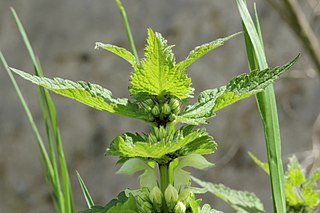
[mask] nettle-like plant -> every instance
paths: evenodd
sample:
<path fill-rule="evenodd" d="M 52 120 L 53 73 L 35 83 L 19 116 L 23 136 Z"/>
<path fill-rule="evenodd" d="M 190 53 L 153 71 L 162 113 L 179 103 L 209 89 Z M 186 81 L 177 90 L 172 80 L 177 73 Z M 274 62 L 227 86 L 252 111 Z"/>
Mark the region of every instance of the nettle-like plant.
<path fill-rule="evenodd" d="M 204 44 L 191 51 L 185 60 L 177 63 L 172 52 L 173 45 L 169 45 L 162 35 L 149 28 L 146 47 L 144 53 L 145 57 L 140 60 L 136 52 L 124 10 L 119 0 L 116 0 L 124 20 L 133 53 L 121 47 L 97 42 L 96 48 L 104 49 L 117 55 L 129 62 L 133 69 L 131 77 L 129 91 L 132 98 L 114 98 L 110 91 L 98 85 L 82 81 L 76 82 L 59 78 L 50 79 L 43 76 L 41 67 L 39 62 L 34 54 L 23 28 L 15 12 L 13 13 L 24 41 L 27 47 L 35 67 L 36 75 L 32 75 L 17 69 L 9 68 L 1 53 L 0 57 L 12 81 L 25 108 L 30 121 L 35 132 L 42 155 L 43 164 L 45 169 L 55 205 L 58 211 L 64 213 L 75 212 L 69 178 L 63 151 L 53 103 L 47 90 L 78 101 L 93 108 L 118 115 L 143 121 L 150 125 L 150 131 L 141 134 L 128 132 L 116 137 L 106 151 L 106 155 L 117 156 L 121 159 L 117 162 L 122 166 L 117 173 L 130 175 L 139 172 L 143 173 L 139 176 L 140 184 L 138 189 L 126 189 L 115 198 L 105 205 L 96 205 L 79 174 L 78 178 L 89 208 L 82 213 L 132 213 L 136 212 L 145 213 L 183 213 L 192 212 L 209 213 L 220 212 L 213 209 L 207 204 L 201 206 L 201 201 L 196 195 L 207 191 L 211 192 L 225 201 L 238 212 L 258 213 L 265 211 L 261 202 L 253 193 L 232 190 L 220 184 L 206 183 L 190 175 L 184 168 L 207 169 L 213 165 L 203 156 L 216 152 L 217 144 L 205 129 L 197 126 L 207 123 L 208 119 L 214 117 L 217 111 L 245 98 L 258 94 L 259 107 L 264 123 L 267 127 L 266 137 L 275 139 L 275 143 L 267 141 L 269 162 L 272 162 L 269 171 L 272 180 L 276 180 L 272 185 L 275 209 L 286 209 L 283 201 L 280 145 L 277 139 L 277 126 L 269 127 L 275 121 L 266 119 L 266 115 L 276 118 L 272 107 L 275 107 L 273 92 L 271 84 L 294 65 L 298 57 L 283 66 L 272 68 L 267 68 L 261 40 L 261 33 L 258 22 L 256 28 L 253 23 L 242 0 L 236 0 L 244 23 L 246 44 L 251 72 L 237 76 L 224 86 L 218 88 L 206 90 L 200 93 L 195 104 L 188 105 L 189 99 L 193 97 L 194 88 L 191 87 L 191 81 L 186 72 L 190 65 L 209 52 L 221 46 L 239 33 Z M 47 152 L 27 106 L 13 77 L 11 70 L 25 79 L 40 86 L 40 100 L 44 115 L 49 141 L 49 155 Z M 300 181 L 299 186 L 303 185 L 302 191 L 310 192 L 309 188 L 313 185 L 320 174 L 316 173 L 308 182 Z M 292 196 L 287 199 L 289 207 L 287 212 L 295 212 L 296 208 L 294 202 L 301 206 L 300 199 Z M 299 185 L 290 180 L 290 168 L 285 186 L 286 192 Z M 53 131 L 59 159 L 57 164 L 53 144 L 50 138 L 50 125 Z M 191 187 L 191 179 L 199 184 L 202 188 Z M 313 207 L 319 203 L 313 202 L 309 207 Z"/>
<path fill-rule="evenodd" d="M 296 156 L 292 156 L 289 161 L 285 175 L 285 184 L 286 204 L 288 213 L 312 213 L 319 204 L 320 202 L 320 197 L 316 187 L 317 182 L 320 180 L 320 169 L 315 170 L 310 174 L 308 178 L 306 177 L 306 173 L 298 161 Z M 250 156 L 258 166 L 262 169 L 270 176 L 270 171 L 268 163 L 261 162 L 258 158 L 251 153 L 249 153 Z"/>
<path fill-rule="evenodd" d="M 130 63 L 134 70 L 131 77 L 129 91 L 133 97 L 132 102 L 125 98 L 113 98 L 110 91 L 98 85 L 85 82 L 74 82 L 58 78 L 50 79 L 29 74 L 13 68 L 10 69 L 25 79 L 61 95 L 78 101 L 94 108 L 119 115 L 144 121 L 150 124 L 150 132 L 141 134 L 129 132 L 115 138 L 106 152 L 107 155 L 117 156 L 121 157 L 118 163 L 123 165 L 117 173 L 132 174 L 142 170 L 144 174 L 140 175 L 140 188 L 136 190 L 126 190 L 124 194 L 120 194 L 118 200 L 113 201 L 105 206 L 95 206 L 85 212 L 173 212 L 177 213 L 198 211 L 200 202 L 194 195 L 195 191 L 190 187 L 191 181 L 190 175 L 184 167 L 192 167 L 198 169 L 206 169 L 213 165 L 206 160 L 202 155 L 213 154 L 217 147 L 212 136 L 208 134 L 204 128 L 197 128 L 197 125 L 206 124 L 209 118 L 213 117 L 217 111 L 238 101 L 262 91 L 295 63 L 297 58 L 283 66 L 264 70 L 258 70 L 235 77 L 226 85 L 218 88 L 206 90 L 200 93 L 196 104 L 185 106 L 188 101 L 192 96 L 194 90 L 191 86 L 191 81 L 186 72 L 187 68 L 198 59 L 207 53 L 222 45 L 237 34 L 196 47 L 183 62 L 176 63 L 172 48 L 160 34 L 148 29 L 147 44 L 145 48 L 145 57 L 140 62 L 128 51 L 123 48 L 108 44 L 96 43 L 96 48 L 102 48 L 121 57 Z M 181 127 L 177 128 L 178 123 L 185 124 Z M 264 210 L 255 206 L 260 211 Z"/>

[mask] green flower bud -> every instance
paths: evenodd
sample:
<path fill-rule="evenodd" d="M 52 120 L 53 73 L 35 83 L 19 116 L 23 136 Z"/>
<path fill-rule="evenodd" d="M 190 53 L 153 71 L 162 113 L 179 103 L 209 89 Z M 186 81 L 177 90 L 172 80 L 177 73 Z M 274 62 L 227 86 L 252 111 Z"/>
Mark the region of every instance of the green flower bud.
<path fill-rule="evenodd" d="M 156 206 L 161 206 L 162 204 L 163 194 L 160 189 L 159 187 L 155 186 L 151 191 L 149 195 L 149 198 L 152 203 Z"/>
<path fill-rule="evenodd" d="M 169 184 L 164 193 L 166 203 L 170 211 L 171 210 L 175 207 L 175 206 L 178 200 L 178 191 L 170 184 Z"/>
<path fill-rule="evenodd" d="M 169 104 L 165 103 L 164 104 L 162 107 L 162 113 L 165 115 L 169 115 L 171 112 L 171 106 L 170 108 Z"/>
<path fill-rule="evenodd" d="M 159 131 L 159 135 L 158 139 L 160 140 L 166 137 L 167 133 L 167 131 L 165 127 L 161 126 L 160 125 Z"/>
<path fill-rule="evenodd" d="M 140 208 L 140 212 L 143 213 L 153 213 L 154 212 L 153 209 L 152 205 L 148 202 L 144 202 L 141 206 Z"/>
<path fill-rule="evenodd" d="M 170 114 L 169 117 L 169 121 L 171 122 L 175 120 L 176 118 L 177 117 L 173 114 Z"/>
<path fill-rule="evenodd" d="M 158 105 L 155 105 L 152 109 L 151 111 L 154 116 L 156 116 L 160 115 L 160 109 Z"/>
<path fill-rule="evenodd" d="M 172 98 L 171 100 L 170 98 L 169 104 L 172 110 L 175 114 L 179 112 L 180 110 L 180 102 L 176 99 Z"/>
<path fill-rule="evenodd" d="M 180 192 L 179 196 L 179 200 L 185 204 L 186 205 L 188 205 L 190 203 L 190 199 L 192 194 L 190 191 L 191 190 L 185 189 L 187 190 L 182 190 L 184 191 Z"/>
<path fill-rule="evenodd" d="M 185 213 L 186 211 L 186 206 L 180 201 L 175 205 L 174 209 L 174 213 Z"/>
<path fill-rule="evenodd" d="M 148 135 L 148 139 L 150 143 L 157 143 L 158 141 L 157 137 L 153 134 L 152 133 Z"/>
<path fill-rule="evenodd" d="M 142 205 L 144 202 L 148 202 L 150 201 L 149 198 L 149 190 L 147 188 L 143 188 L 140 193 L 137 197 L 137 202 L 140 204 L 138 205 Z"/>

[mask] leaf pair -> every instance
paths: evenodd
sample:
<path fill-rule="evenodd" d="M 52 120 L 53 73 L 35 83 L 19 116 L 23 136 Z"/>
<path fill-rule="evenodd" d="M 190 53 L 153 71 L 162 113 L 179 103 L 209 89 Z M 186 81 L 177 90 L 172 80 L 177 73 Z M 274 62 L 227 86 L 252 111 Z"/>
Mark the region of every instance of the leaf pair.
<path fill-rule="evenodd" d="M 164 97 L 165 95 L 172 96 L 181 99 L 185 99 L 191 96 L 193 91 L 191 87 L 191 80 L 185 72 L 190 65 L 208 52 L 222 45 L 237 34 L 205 44 L 195 48 L 184 61 L 176 64 L 174 54 L 173 56 L 172 49 L 173 45 L 170 47 L 160 33 L 156 33 L 149 27 L 148 32 L 147 44 L 145 50 L 145 57 L 141 62 L 141 64 L 136 61 L 134 56 L 123 48 L 112 45 L 104 44 L 100 42 L 96 43 L 96 48 L 100 47 L 113 53 L 121 57 L 127 61 L 133 66 L 134 70 L 131 80 L 132 87 L 128 90 L 137 97 L 146 95 Z"/>
<path fill-rule="evenodd" d="M 166 96 L 175 97 L 181 100 L 185 99 L 191 96 L 193 90 L 191 87 L 191 79 L 187 77 L 185 70 L 195 61 L 210 51 L 222 45 L 237 34 L 205 44 L 195 48 L 184 61 L 176 64 L 174 56 L 172 52 L 172 46 L 168 46 L 167 42 L 159 33 L 155 33 L 149 28 L 148 33 L 147 45 L 145 49 L 145 58 L 139 64 L 131 53 L 123 48 L 107 44 L 97 43 L 96 48 L 101 47 L 121 57 L 127 61 L 133 66 L 134 70 L 131 81 L 132 85 L 129 90 L 137 100 L 144 100 L 145 96 L 155 97 L 160 101 Z M 202 124 L 206 123 L 208 119 L 214 116 L 215 112 L 231 104 L 260 92 L 275 80 L 283 73 L 293 66 L 298 56 L 286 65 L 272 69 L 268 69 L 261 71 L 256 70 L 247 74 L 243 74 L 233 79 L 225 86 L 219 88 L 203 91 L 200 95 L 196 104 L 189 106 L 176 118 L 175 122 L 179 122 L 194 125 Z M 151 112 L 137 102 L 130 102 L 127 98 L 116 99 L 112 97 L 112 92 L 98 85 L 81 81 L 77 82 L 56 78 L 52 80 L 44 77 L 33 76 L 17 69 L 10 68 L 16 73 L 25 79 L 59 94 L 78 101 L 91 107 L 104 111 L 127 117 L 139 119 L 148 122 L 154 122 L 154 117 Z"/>
<path fill-rule="evenodd" d="M 159 141 L 155 143 L 150 141 L 148 135 L 142 136 L 128 133 L 122 136 L 118 136 L 107 150 L 107 154 L 112 155 L 118 156 L 126 158 L 133 158 L 137 157 L 149 159 L 152 159 L 160 163 L 167 162 L 181 156 L 185 156 L 191 154 L 209 154 L 213 153 L 216 149 L 216 144 L 211 136 L 209 136 L 205 129 L 201 129 L 193 130 L 192 126 L 183 127 L 174 133 L 172 140 L 165 140 Z"/>

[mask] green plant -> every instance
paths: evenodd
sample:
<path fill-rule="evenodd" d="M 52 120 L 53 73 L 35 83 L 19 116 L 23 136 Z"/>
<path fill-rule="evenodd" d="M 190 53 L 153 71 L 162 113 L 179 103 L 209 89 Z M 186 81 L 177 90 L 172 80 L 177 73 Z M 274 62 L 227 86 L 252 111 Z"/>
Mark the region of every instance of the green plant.
<path fill-rule="evenodd" d="M 285 175 L 285 189 L 287 212 L 292 213 L 298 212 L 305 213 L 313 212 L 314 208 L 317 207 L 320 201 L 320 197 L 318 193 L 316 188 L 316 184 L 320 179 L 320 171 L 319 169 L 315 171 L 307 178 L 304 170 L 299 163 L 296 157 L 292 156 L 289 161 Z M 250 156 L 258 166 L 264 170 L 268 175 L 270 174 L 269 165 L 262 162 L 258 159 L 251 153 L 249 153 Z"/>
<path fill-rule="evenodd" d="M 74 212 L 69 180 L 53 106 L 48 90 L 75 100 L 94 108 L 107 112 L 126 117 L 141 120 L 150 124 L 150 131 L 142 134 L 128 132 L 115 138 L 105 154 L 121 157 L 118 162 L 121 166 L 118 173 L 130 175 L 142 171 L 139 189 L 123 191 L 114 199 L 105 205 L 95 205 L 88 190 L 79 174 L 78 179 L 88 206 L 84 213 L 143 212 L 182 212 L 218 212 L 206 204 L 201 207 L 201 200 L 196 198 L 197 192 L 202 194 L 203 190 L 191 187 L 191 177 L 189 172 L 185 171 L 186 166 L 198 169 L 206 169 L 213 165 L 202 156 L 216 152 L 217 146 L 212 136 L 208 134 L 204 128 L 196 128 L 201 124 L 205 124 L 219 110 L 245 98 L 258 94 L 258 103 L 265 129 L 273 188 L 273 194 L 276 212 L 281 212 L 283 195 L 281 190 L 282 186 L 281 159 L 279 135 L 273 90 L 271 84 L 282 74 L 293 66 L 297 60 L 298 56 L 288 63 L 280 67 L 268 68 L 263 51 L 259 26 L 257 32 L 242 0 L 237 0 L 244 23 L 246 44 L 251 72 L 234 78 L 224 86 L 218 88 L 206 90 L 200 93 L 195 104 L 187 105 L 193 94 L 191 81 L 186 72 L 187 68 L 205 54 L 221 46 L 239 33 L 204 44 L 191 51 L 185 60 L 176 63 L 172 48 L 162 36 L 149 28 L 144 58 L 140 60 L 137 54 L 126 15 L 120 1 L 117 0 L 124 22 L 131 48 L 133 53 L 121 47 L 97 42 L 95 47 L 104 49 L 119 56 L 132 65 L 133 71 L 131 77 L 129 91 L 132 96 L 132 101 L 125 98 L 114 98 L 110 91 L 98 85 L 82 81 L 76 82 L 59 78 L 50 79 L 43 76 L 40 65 L 33 52 L 18 18 L 14 14 L 20 30 L 35 66 L 36 75 L 32 75 L 14 68 L 9 68 L 1 54 L 1 59 L 15 85 L 11 71 L 39 86 L 41 92 L 40 97 L 46 101 L 44 112 L 48 112 L 51 123 L 46 119 L 47 132 L 50 137 L 49 123 L 51 125 L 57 144 L 61 169 L 62 185 L 60 185 L 56 159 L 52 145 L 52 141 L 49 137 L 50 156 L 49 158 L 34 124 L 33 126 L 36 133 L 43 156 L 50 181 L 54 198 L 60 198 L 55 203 L 58 212 Z M 226 201 L 239 212 L 265 212 L 259 199 L 251 193 L 233 191 L 221 185 L 217 186 L 192 178 L 196 182 Z M 266 116 L 270 111 L 272 119 Z M 33 123 L 31 114 L 28 119 Z M 176 124 L 182 124 L 179 129 Z M 48 118 L 46 113 L 43 118 Z"/>

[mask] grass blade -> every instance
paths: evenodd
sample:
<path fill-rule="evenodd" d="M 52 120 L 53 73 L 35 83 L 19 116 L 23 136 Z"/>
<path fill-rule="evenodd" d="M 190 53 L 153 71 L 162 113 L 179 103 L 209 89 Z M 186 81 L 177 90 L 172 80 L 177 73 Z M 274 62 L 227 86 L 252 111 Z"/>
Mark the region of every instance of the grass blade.
<path fill-rule="evenodd" d="M 78 180 L 79 183 L 84 196 L 88 207 L 90 210 L 94 205 L 94 203 L 88 190 L 83 180 L 78 172 L 79 171 L 76 171 Z"/>
<path fill-rule="evenodd" d="M 53 168 L 55 181 L 58 187 L 59 188 L 55 188 L 55 194 L 59 202 L 60 208 L 60 212 L 75 212 L 73 198 L 70 181 L 65 158 L 59 130 L 56 117 L 56 112 L 55 107 L 49 93 L 45 88 L 39 87 L 39 97 L 45 123 L 46 131 L 48 139 L 49 148 L 51 161 Z M 35 55 L 26 33 L 22 24 L 18 16 L 12 7 L 11 10 L 21 36 L 31 59 L 33 63 L 36 75 L 43 77 L 43 72 L 39 61 Z M 58 160 L 57 162 L 51 135 L 50 132 L 50 128 L 52 128 L 54 138 L 56 142 L 56 147 L 58 156 Z M 60 176 L 57 165 L 60 164 L 61 179 L 62 185 L 60 185 Z M 61 186 L 63 190 L 63 194 L 61 190 Z"/>
<path fill-rule="evenodd" d="M 34 133 L 35 134 L 37 143 L 40 150 L 42 165 L 44 166 L 44 170 L 48 176 L 50 183 L 52 183 L 52 188 L 55 190 L 59 189 L 58 188 L 53 167 L 45 146 L 42 139 L 38 129 L 36 125 L 30 110 L 25 100 L 17 83 L 2 53 L 0 51 L 0 57 L 2 64 L 6 71 L 14 87 L 28 118 L 29 122 L 30 123 Z M 58 201 L 54 199 L 55 205 L 57 205 Z"/>
<path fill-rule="evenodd" d="M 126 13 L 126 12 L 120 0 L 116 0 L 116 2 L 120 11 L 126 32 L 131 49 L 135 57 L 137 63 L 141 63 L 139 61 L 139 57 L 137 52 L 133 38 L 130 27 Z"/>
<path fill-rule="evenodd" d="M 274 90 L 272 84 L 266 88 L 264 92 L 257 94 L 257 101 L 263 124 L 267 150 L 268 162 L 270 166 L 270 174 L 274 208 L 274 212 L 282 213 L 286 212 L 283 169 L 281 157 L 281 147 L 280 132 Z M 245 33 L 245 38 L 249 64 L 251 70 L 256 69 L 264 69 L 268 67 L 264 51 L 261 33 L 257 13 L 255 10 L 255 17 L 257 21 L 257 26 L 255 26 L 253 21 L 243 0 L 237 0 L 239 11 L 243 22 Z"/>

